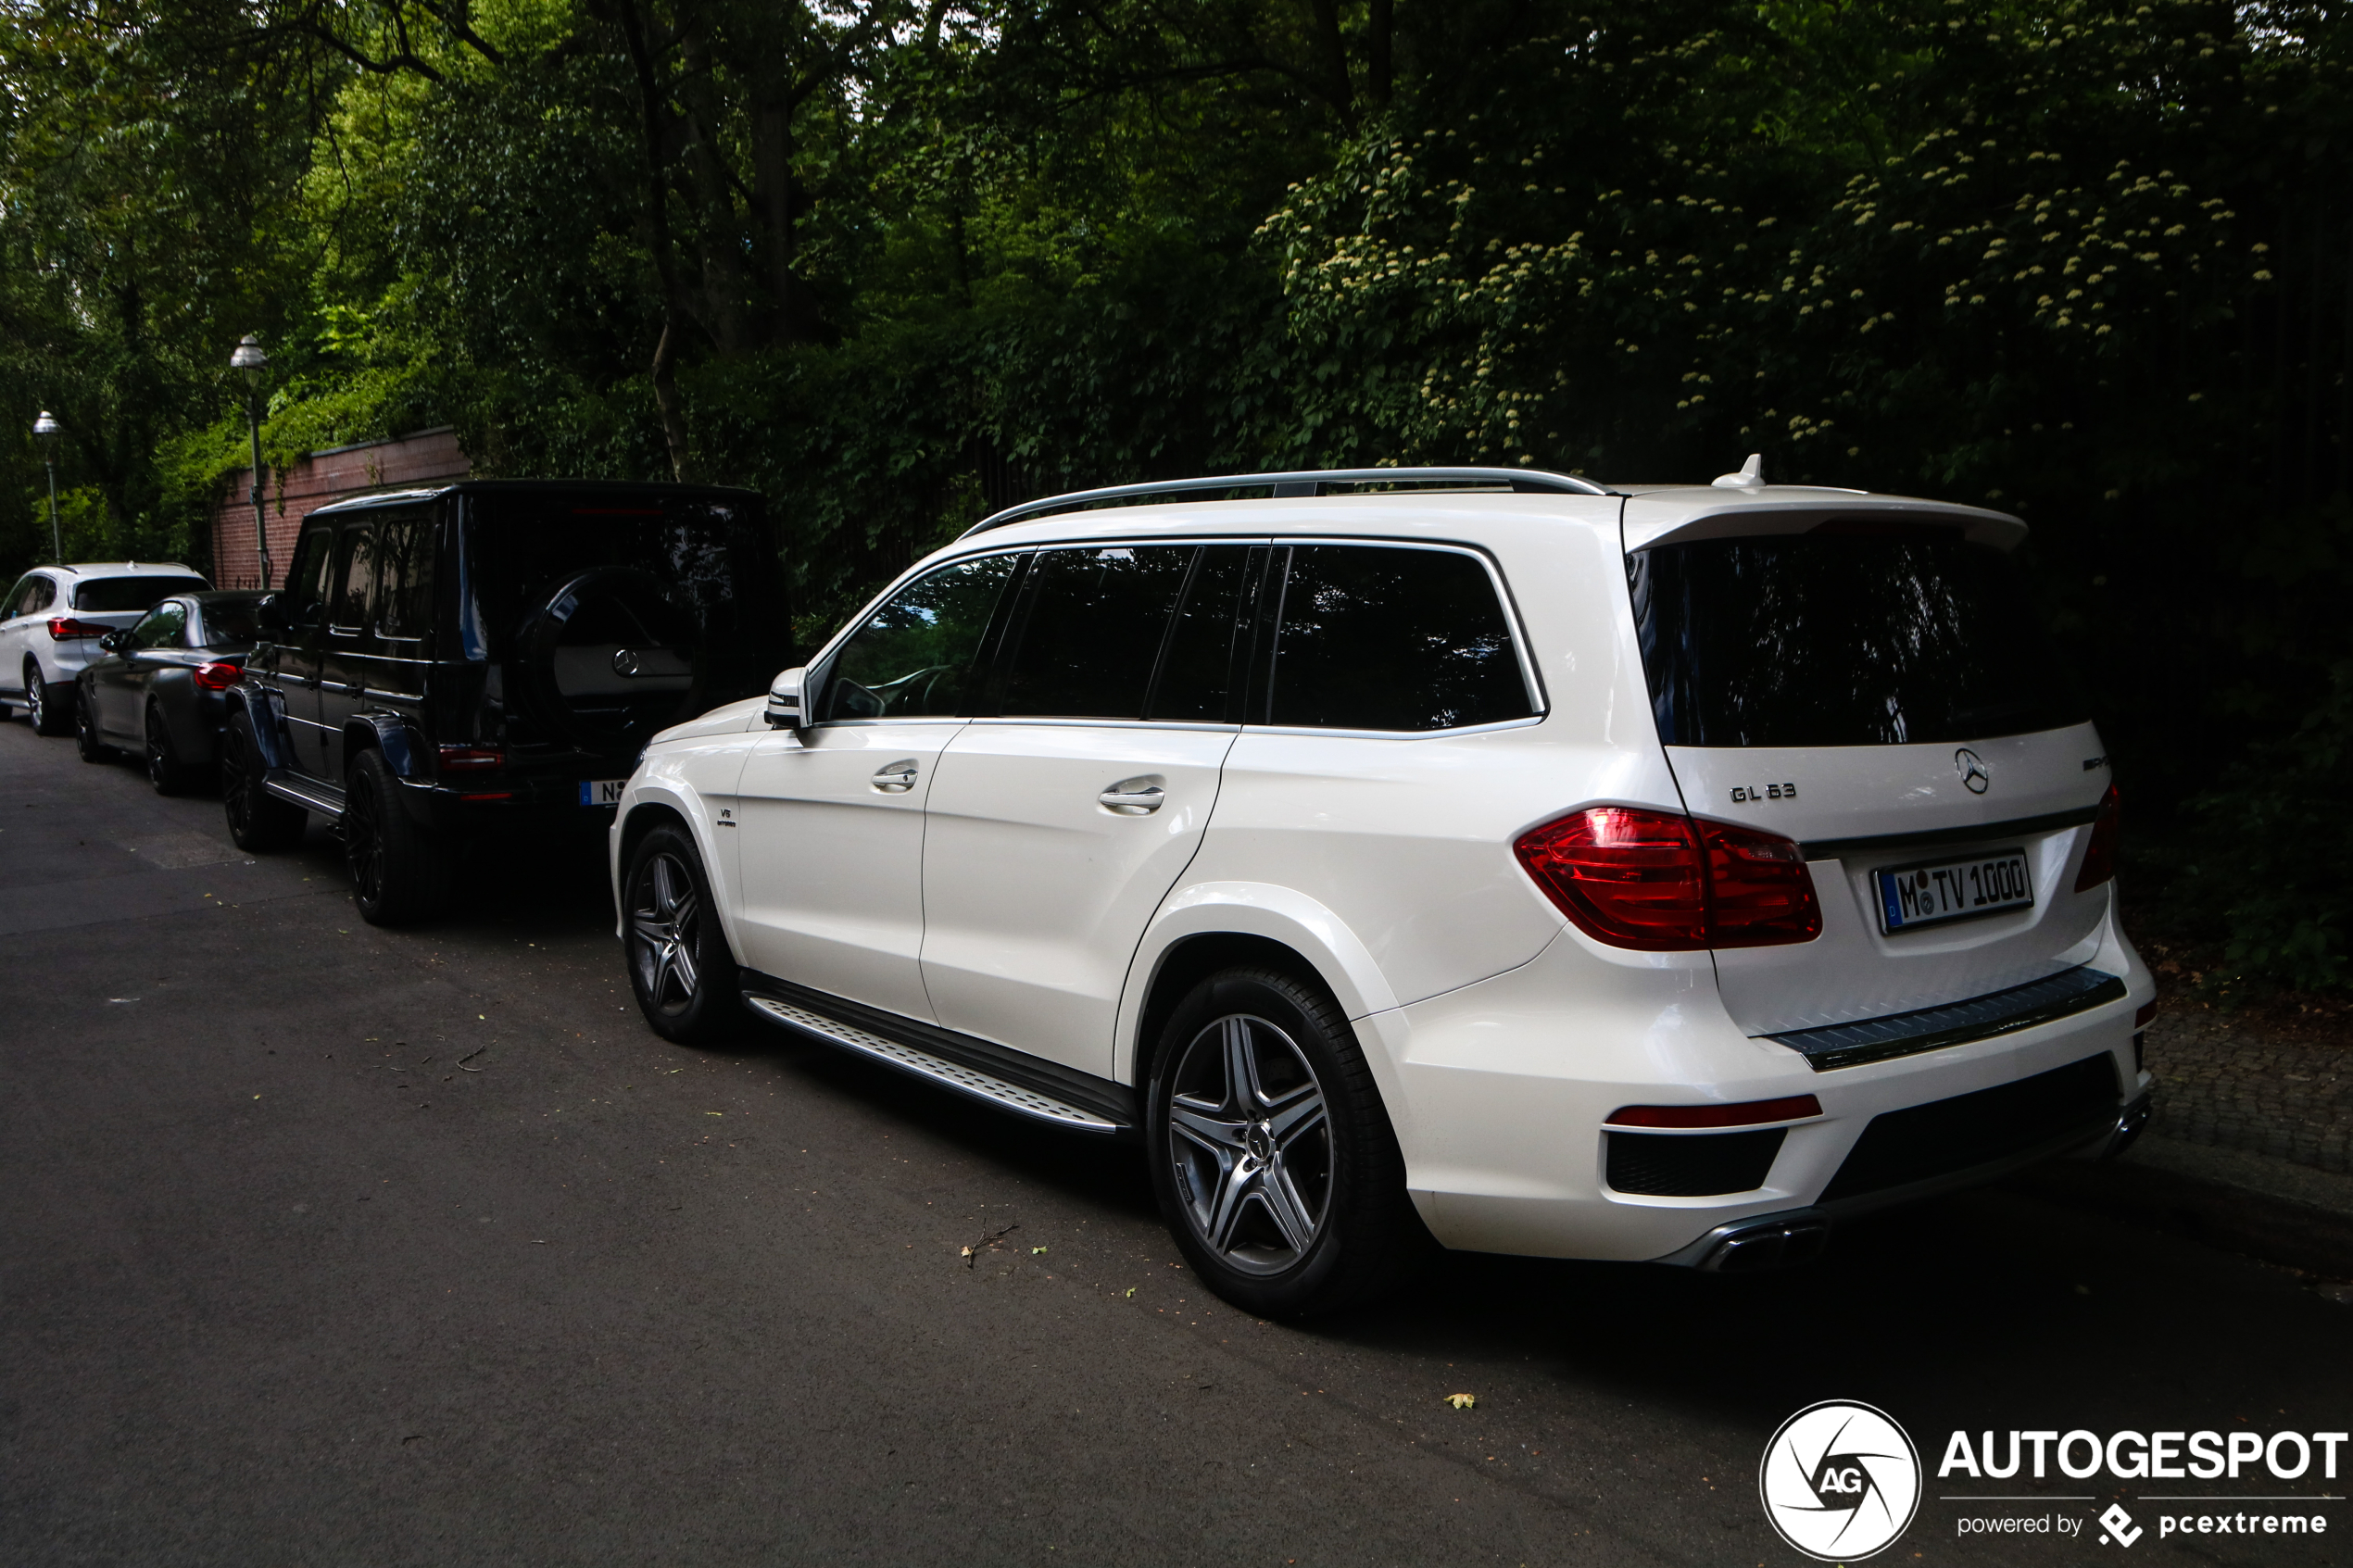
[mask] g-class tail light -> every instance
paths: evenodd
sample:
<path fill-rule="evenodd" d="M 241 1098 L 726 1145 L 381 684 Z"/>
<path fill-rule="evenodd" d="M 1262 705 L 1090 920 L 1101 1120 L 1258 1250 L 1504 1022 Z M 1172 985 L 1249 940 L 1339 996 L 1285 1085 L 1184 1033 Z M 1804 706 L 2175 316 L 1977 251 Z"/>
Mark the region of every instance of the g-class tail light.
<path fill-rule="evenodd" d="M 49 619 L 47 629 L 51 639 L 60 641 L 72 639 L 103 637 L 117 629 L 110 625 L 80 620 L 69 616 L 61 616 Z"/>
<path fill-rule="evenodd" d="M 2115 860 L 2120 827 L 2120 805 L 2118 789 L 2111 784 L 2100 802 L 2075 888 L 2078 893 L 2091 890 L 2111 880 L 2115 873 Z"/>
<path fill-rule="evenodd" d="M 234 663 L 222 661 L 212 661 L 196 666 L 192 672 L 192 679 L 198 687 L 212 691 L 225 691 L 238 684 L 242 677 L 242 667 Z"/>
<path fill-rule="evenodd" d="M 1802 852 L 1793 840 L 1738 827 L 1629 807 L 1595 807 L 1533 828 L 1516 842 L 1514 851 L 1539 886 L 1582 931 L 1606 944 L 1643 950 L 1680 950 L 1787 944 L 1812 940 L 1822 929 L 1819 907 Z"/>
<path fill-rule="evenodd" d="M 437 749 L 438 769 L 445 773 L 473 773 L 494 771 L 503 768 L 505 760 L 503 750 L 497 747 L 483 747 L 455 745 L 442 745 Z"/>

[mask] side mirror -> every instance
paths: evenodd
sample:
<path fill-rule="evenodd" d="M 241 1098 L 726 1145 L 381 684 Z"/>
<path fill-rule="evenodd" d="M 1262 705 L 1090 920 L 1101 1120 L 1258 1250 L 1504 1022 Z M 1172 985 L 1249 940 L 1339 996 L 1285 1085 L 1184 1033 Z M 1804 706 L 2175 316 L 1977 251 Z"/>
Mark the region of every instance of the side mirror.
<path fill-rule="evenodd" d="M 257 601 L 254 613 L 257 624 L 264 630 L 280 633 L 292 630 L 291 621 L 278 594 L 271 594 Z"/>
<path fill-rule="evenodd" d="M 773 729 L 799 729 L 807 722 L 803 706 L 803 685 L 807 671 L 804 666 L 784 671 L 776 676 L 770 688 L 763 715 L 766 723 Z"/>
<path fill-rule="evenodd" d="M 128 644 L 130 639 L 126 631 L 115 631 L 103 635 L 99 640 L 100 648 L 108 653 L 120 653 Z"/>

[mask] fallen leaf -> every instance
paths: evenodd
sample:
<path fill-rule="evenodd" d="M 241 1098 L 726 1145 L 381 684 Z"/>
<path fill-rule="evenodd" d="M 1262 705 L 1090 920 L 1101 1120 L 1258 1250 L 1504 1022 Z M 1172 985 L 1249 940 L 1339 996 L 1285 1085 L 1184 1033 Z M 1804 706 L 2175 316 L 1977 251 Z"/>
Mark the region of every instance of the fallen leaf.
<path fill-rule="evenodd" d="M 1031 1248 L 1031 1255 L 1038 1255 L 1046 1253 L 1049 1248 L 1042 1246 Z"/>
<path fill-rule="evenodd" d="M 1476 1402 L 1476 1396 L 1469 1393 L 1453 1393 L 1445 1397 L 1447 1402 L 1459 1411 L 1472 1408 Z"/>
<path fill-rule="evenodd" d="M 1124 1294 L 1126 1298 L 1132 1298 L 1136 1292 L 1136 1287 L 1130 1286 Z"/>
<path fill-rule="evenodd" d="M 969 1245 L 961 1248 L 960 1257 L 970 1258 L 975 1254 L 975 1248 Z"/>
<path fill-rule="evenodd" d="M 724 1116 L 724 1112 L 714 1111 L 707 1111 L 706 1114 L 713 1117 Z"/>

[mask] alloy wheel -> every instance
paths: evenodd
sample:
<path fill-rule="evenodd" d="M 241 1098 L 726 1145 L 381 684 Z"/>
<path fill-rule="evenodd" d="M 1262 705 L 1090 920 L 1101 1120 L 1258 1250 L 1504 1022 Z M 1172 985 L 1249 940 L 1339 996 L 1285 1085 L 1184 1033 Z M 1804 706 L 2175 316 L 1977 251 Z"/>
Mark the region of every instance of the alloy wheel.
<path fill-rule="evenodd" d="M 355 778 L 347 794 L 342 825 L 346 862 L 360 903 L 372 906 L 383 897 L 385 849 L 375 794 L 360 778 Z"/>
<path fill-rule="evenodd" d="M 146 713 L 145 727 L 146 771 L 151 784 L 159 791 L 166 789 L 171 782 L 168 747 L 169 742 L 159 712 L 150 706 Z"/>
<path fill-rule="evenodd" d="M 653 855 L 641 866 L 631 903 L 630 954 L 638 990 L 652 1007 L 670 1012 L 682 1010 L 693 1002 L 699 981 L 695 960 L 700 909 L 692 877 L 679 858 L 665 852 Z"/>
<path fill-rule="evenodd" d="M 1333 1156 L 1330 1121 L 1324 1088 L 1292 1036 L 1264 1018 L 1233 1013 L 1209 1022 L 1186 1047 L 1169 1083 L 1167 1149 L 1183 1213 L 1197 1240 L 1229 1265 L 1246 1273 L 1273 1274 L 1292 1267 L 1310 1250 L 1323 1228 L 1331 1194 Z"/>
<path fill-rule="evenodd" d="M 28 716 L 36 733 L 48 734 L 47 696 L 46 684 L 37 669 L 30 669 L 28 673 L 27 691 L 27 703 Z"/>

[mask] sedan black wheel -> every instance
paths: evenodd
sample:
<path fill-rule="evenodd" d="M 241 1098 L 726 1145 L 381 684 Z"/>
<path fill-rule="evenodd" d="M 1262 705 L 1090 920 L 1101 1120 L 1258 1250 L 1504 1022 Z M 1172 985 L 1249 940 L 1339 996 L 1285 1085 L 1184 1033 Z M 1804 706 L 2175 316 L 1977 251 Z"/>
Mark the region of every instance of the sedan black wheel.
<path fill-rule="evenodd" d="M 664 1037 L 686 1044 L 713 1039 L 740 1022 L 742 1012 L 736 968 L 712 905 L 698 855 L 688 834 L 673 825 L 655 827 L 633 849 L 624 880 L 625 950 L 633 992 L 649 1024 Z"/>
<path fill-rule="evenodd" d="M 110 760 L 115 757 L 114 749 L 105 743 L 96 727 L 95 705 L 86 692 L 75 706 L 75 732 L 78 754 L 85 763 L 99 763 Z"/>
<path fill-rule="evenodd" d="M 233 842 L 248 852 L 263 852 L 290 847 L 300 842 L 308 821 L 305 809 L 269 793 L 264 785 L 266 769 L 249 713 L 241 707 L 232 714 L 222 746 L 220 768 L 224 811 Z"/>
<path fill-rule="evenodd" d="M 158 707 L 152 702 L 146 708 L 145 721 L 145 764 L 150 783 L 158 793 L 169 796 L 185 793 L 196 784 L 196 772 L 181 760 L 167 723 Z"/>
<path fill-rule="evenodd" d="M 1163 1032 L 1150 1091 L 1147 1135 L 1155 1188 L 1173 1234 L 1197 1273 L 1217 1293 L 1253 1313 L 1295 1316 L 1353 1305 L 1390 1286 L 1412 1258 L 1430 1244 L 1404 1190 L 1403 1165 L 1372 1077 L 1345 1017 L 1321 987 L 1275 970 L 1238 969 L 1214 975 L 1193 989 Z"/>
<path fill-rule="evenodd" d="M 447 898 L 451 870 L 446 847 L 411 817 L 397 795 L 400 786 L 380 751 L 370 749 L 359 753 L 347 775 L 342 826 L 346 859 L 359 913 L 372 924 L 392 925 L 418 920 L 436 912 Z"/>
<path fill-rule="evenodd" d="M 73 707 L 69 692 L 60 694 L 44 680 L 36 663 L 28 659 L 25 671 L 28 714 L 35 733 L 47 736 L 62 735 L 71 728 Z"/>

